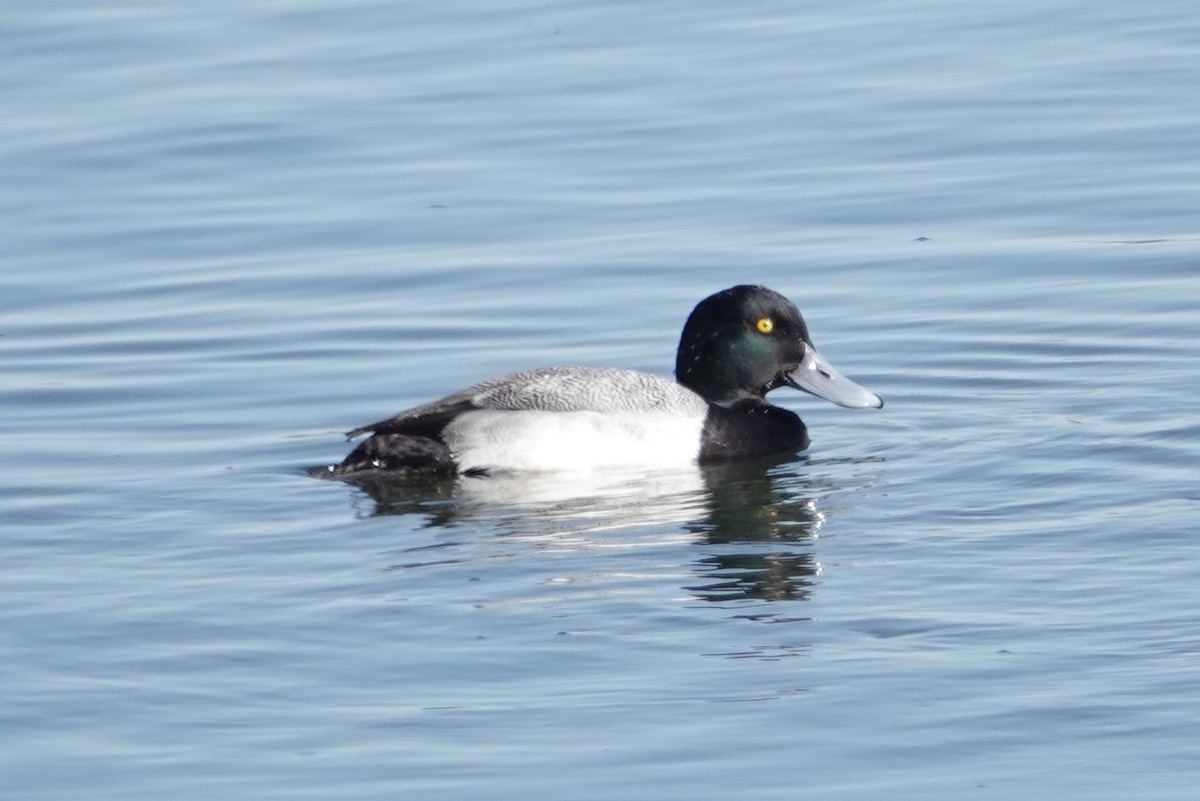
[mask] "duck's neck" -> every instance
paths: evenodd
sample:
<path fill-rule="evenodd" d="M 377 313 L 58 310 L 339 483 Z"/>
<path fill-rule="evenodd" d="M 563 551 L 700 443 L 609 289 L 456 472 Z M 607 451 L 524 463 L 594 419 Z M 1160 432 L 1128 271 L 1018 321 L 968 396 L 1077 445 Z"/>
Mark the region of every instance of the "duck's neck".
<path fill-rule="evenodd" d="M 698 394 L 711 404 L 726 408 L 755 407 L 753 406 L 767 405 L 762 396 L 742 389 L 693 383 L 679 382 Z"/>

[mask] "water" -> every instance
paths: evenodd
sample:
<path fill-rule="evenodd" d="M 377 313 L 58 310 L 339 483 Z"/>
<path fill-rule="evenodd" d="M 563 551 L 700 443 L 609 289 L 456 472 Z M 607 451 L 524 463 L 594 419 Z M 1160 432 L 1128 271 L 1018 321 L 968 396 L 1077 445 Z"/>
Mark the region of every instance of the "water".
<path fill-rule="evenodd" d="M 1189 3 L 1034 3 L 989 7 L 944 3 L 541 3 L 336 6 L 308 3 L 19 4 L 6 10 L 0 193 L 3 466 L 0 470 L 0 785 L 10 798 L 265 798 L 797 798 L 1191 798 L 1200 775 L 1195 463 L 1198 260 L 1200 26 Z M 340 432 L 505 370 L 552 363 L 610 364 L 668 373 L 682 319 L 705 293 L 752 280 L 795 298 L 825 356 L 888 401 L 882 412 L 847 412 L 783 390 L 772 397 L 805 416 L 814 445 L 799 458 L 676 473 L 397 486 L 374 492 L 307 478 L 303 469 L 344 455 Z"/>

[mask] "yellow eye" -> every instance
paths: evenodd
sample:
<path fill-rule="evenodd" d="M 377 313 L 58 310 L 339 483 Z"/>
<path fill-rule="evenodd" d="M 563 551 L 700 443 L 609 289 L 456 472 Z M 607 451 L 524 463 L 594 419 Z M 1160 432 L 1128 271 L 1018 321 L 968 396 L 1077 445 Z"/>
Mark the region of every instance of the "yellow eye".
<path fill-rule="evenodd" d="M 759 332 L 763 334 L 769 334 L 773 332 L 775 325 L 773 319 L 769 317 L 762 317 L 756 323 L 756 327 Z"/>

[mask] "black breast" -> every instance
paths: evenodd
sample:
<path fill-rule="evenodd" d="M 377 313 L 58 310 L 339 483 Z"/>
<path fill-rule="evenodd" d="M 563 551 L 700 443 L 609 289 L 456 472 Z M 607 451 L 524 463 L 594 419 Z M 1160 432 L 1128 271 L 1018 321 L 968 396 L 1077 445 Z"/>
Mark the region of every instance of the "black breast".
<path fill-rule="evenodd" d="M 807 430 L 799 417 L 791 411 L 756 400 L 743 400 L 729 407 L 710 405 L 704 424 L 699 460 L 703 462 L 760 457 L 802 450 L 809 445 Z"/>

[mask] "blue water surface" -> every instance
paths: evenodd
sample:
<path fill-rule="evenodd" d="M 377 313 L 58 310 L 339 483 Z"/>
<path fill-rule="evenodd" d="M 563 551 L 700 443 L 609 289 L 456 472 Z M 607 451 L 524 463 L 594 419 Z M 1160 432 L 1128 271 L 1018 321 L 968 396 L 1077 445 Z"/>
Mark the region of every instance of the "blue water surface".
<path fill-rule="evenodd" d="M 0 788 L 5 798 L 672 799 L 1193 798 L 1200 779 L 1200 564 L 1194 544 L 1200 428 L 1195 399 L 1200 287 L 1200 19 L 1189 2 L 755 2 L 213 2 L 17 3 L 5 10 L 0 132 L 0 431 Z M 404 482 L 371 489 L 309 479 L 304 470 L 346 454 L 341 432 L 504 371 L 545 364 L 608 364 L 669 374 L 682 320 L 705 294 L 742 282 L 765 283 L 797 301 L 824 356 L 888 400 L 881 412 L 849 412 L 782 389 L 771 398 L 805 416 L 814 444 L 803 455 L 691 471 Z"/>

